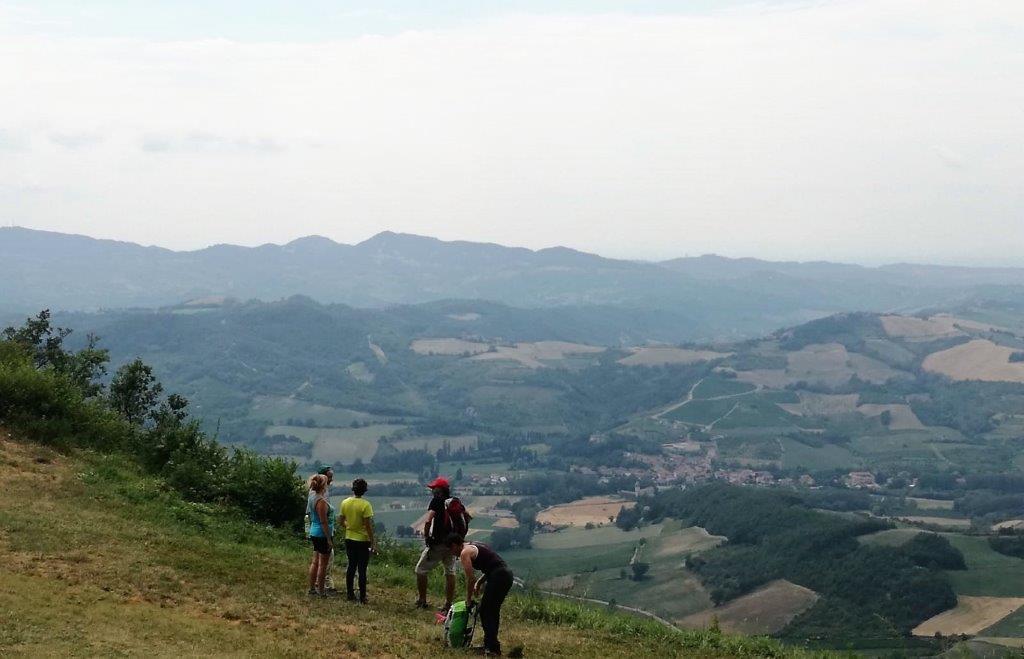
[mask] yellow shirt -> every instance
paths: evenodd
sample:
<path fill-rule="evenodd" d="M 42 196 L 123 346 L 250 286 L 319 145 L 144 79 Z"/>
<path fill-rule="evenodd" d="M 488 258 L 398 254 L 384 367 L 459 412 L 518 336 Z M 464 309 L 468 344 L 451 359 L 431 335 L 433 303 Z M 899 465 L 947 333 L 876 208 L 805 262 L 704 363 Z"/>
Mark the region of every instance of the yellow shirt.
<path fill-rule="evenodd" d="M 368 542 L 370 538 L 366 533 L 364 521 L 369 520 L 372 525 L 373 511 L 371 504 L 365 498 L 350 496 L 343 501 L 340 509 L 346 523 L 346 539 L 357 541 Z"/>

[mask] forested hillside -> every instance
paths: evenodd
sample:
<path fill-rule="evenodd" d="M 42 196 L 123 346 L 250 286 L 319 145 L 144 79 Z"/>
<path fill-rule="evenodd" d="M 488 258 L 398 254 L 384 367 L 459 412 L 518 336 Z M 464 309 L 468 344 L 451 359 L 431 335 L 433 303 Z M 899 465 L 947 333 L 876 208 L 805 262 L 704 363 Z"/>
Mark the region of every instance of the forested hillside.
<path fill-rule="evenodd" d="M 756 336 L 834 312 L 912 310 L 996 292 L 1019 298 L 1024 274 L 1019 268 L 954 268 L 896 265 L 877 268 L 828 263 L 787 263 L 709 256 L 650 263 L 610 259 L 561 247 L 533 250 L 385 232 L 351 246 L 313 235 L 282 245 L 247 247 L 220 245 L 188 252 L 4 226 L 0 230 L 0 313 L 28 314 L 43 308 L 74 311 L 132 307 L 157 307 L 229 297 L 269 301 L 304 294 L 322 303 L 342 303 L 363 307 L 421 303 L 449 299 L 487 300 L 523 308 L 563 309 L 560 313 L 607 317 L 610 328 L 618 321 L 633 342 L 731 339 Z"/>

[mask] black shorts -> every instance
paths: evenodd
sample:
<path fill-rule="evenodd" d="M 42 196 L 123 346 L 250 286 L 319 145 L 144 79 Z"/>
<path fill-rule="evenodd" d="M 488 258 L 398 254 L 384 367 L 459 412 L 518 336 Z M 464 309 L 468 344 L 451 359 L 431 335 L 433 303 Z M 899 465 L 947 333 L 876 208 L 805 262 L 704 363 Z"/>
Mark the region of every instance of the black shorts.
<path fill-rule="evenodd" d="M 319 537 L 311 536 L 310 539 L 312 543 L 313 549 L 316 552 L 322 554 L 331 555 L 332 549 L 328 543 L 328 539 L 325 537 Z"/>

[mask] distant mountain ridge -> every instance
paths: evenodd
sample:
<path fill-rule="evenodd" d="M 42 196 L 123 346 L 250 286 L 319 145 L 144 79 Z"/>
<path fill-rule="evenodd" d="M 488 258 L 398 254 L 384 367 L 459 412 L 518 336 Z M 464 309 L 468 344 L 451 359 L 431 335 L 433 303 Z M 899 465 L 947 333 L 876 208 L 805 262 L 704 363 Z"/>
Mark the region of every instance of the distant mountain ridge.
<path fill-rule="evenodd" d="M 837 311 L 858 310 L 911 310 L 970 296 L 981 286 L 1024 287 L 1024 269 L 993 269 L 898 265 L 876 268 L 824 262 L 776 262 L 708 256 L 675 259 L 658 263 L 612 259 L 560 246 L 538 250 L 385 232 L 352 246 L 320 236 L 303 237 L 282 245 L 268 244 L 252 247 L 221 244 L 189 252 L 74 235 L 12 227 L 0 228 L 0 312 L 28 312 L 46 307 L 71 311 L 134 307 L 162 307 L 211 296 L 273 300 L 301 294 L 325 303 L 342 303 L 365 308 L 453 299 L 481 299 L 524 308 L 609 306 L 659 312 L 689 320 L 687 339 L 751 336 Z"/>

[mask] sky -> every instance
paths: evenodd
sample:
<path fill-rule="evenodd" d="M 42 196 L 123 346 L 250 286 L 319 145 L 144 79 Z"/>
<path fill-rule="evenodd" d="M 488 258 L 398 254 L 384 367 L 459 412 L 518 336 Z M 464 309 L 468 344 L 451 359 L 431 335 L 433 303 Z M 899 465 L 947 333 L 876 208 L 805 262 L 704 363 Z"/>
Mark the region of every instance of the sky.
<path fill-rule="evenodd" d="M 897 261 L 1024 266 L 1024 2 L 1005 0 L 632 1 L 596 0 L 380 0 L 376 2 L 253 0 L 0 1 L 0 223 L 187 249 L 225 242 L 252 246 L 315 234 L 352 244 L 385 230 L 537 248 L 564 245 L 613 257 L 651 259 L 701 254 L 876 264 Z"/>

